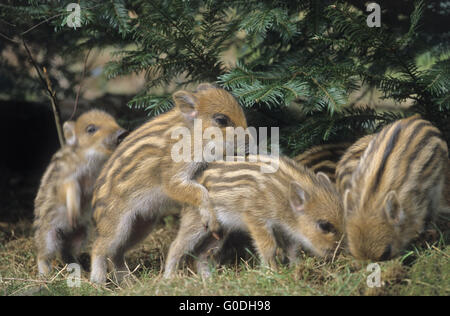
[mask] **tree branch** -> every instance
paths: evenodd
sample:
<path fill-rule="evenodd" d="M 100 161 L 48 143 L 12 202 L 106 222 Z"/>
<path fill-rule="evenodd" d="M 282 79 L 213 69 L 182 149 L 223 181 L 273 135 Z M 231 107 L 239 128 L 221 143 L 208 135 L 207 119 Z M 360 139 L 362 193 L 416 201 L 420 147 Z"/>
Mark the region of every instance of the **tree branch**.
<path fill-rule="evenodd" d="M 79 97 L 82 87 L 83 82 L 85 78 L 87 67 L 87 62 L 92 49 L 91 47 L 86 54 L 84 61 L 84 63 L 82 75 L 77 92 L 75 100 L 73 111 L 71 115 L 69 120 L 71 120 L 75 114 L 77 109 L 79 98 Z"/>
<path fill-rule="evenodd" d="M 61 118 L 59 106 L 56 97 L 56 93 L 53 89 L 47 71 L 45 67 L 43 69 L 43 75 L 40 69 L 33 57 L 23 37 L 22 42 L 26 50 L 28 56 L 37 73 L 40 80 L 44 86 L 51 103 L 55 122 L 59 140 L 61 148 L 65 143 L 63 133 L 61 122 Z"/>

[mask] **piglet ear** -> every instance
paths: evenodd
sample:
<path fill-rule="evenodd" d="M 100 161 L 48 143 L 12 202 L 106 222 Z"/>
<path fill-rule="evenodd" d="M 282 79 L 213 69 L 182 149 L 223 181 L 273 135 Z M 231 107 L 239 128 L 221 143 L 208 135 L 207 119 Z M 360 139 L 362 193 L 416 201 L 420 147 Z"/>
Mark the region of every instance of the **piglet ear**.
<path fill-rule="evenodd" d="M 402 224 L 404 220 L 404 212 L 402 209 L 396 193 L 395 191 L 390 191 L 386 196 L 384 203 L 384 210 L 387 218 L 390 223 L 397 226 Z"/>
<path fill-rule="evenodd" d="M 350 190 L 351 189 L 346 189 L 344 195 L 343 201 L 344 207 L 344 213 L 345 217 L 347 217 L 352 214 L 353 208 L 354 208 L 352 194 Z"/>
<path fill-rule="evenodd" d="M 176 92 L 172 96 L 176 106 L 187 120 L 193 120 L 197 118 L 198 112 L 196 108 L 197 106 L 196 99 L 194 95 L 186 91 L 181 90 Z"/>
<path fill-rule="evenodd" d="M 63 125 L 64 139 L 65 137 L 66 143 L 67 145 L 71 146 L 75 146 L 77 143 L 77 139 L 75 131 L 75 122 L 73 121 L 66 121 Z"/>
<path fill-rule="evenodd" d="M 323 172 L 318 172 L 316 175 L 319 180 L 325 183 L 327 183 L 332 184 L 332 183 L 329 177 Z"/>
<path fill-rule="evenodd" d="M 309 198 L 309 196 L 305 190 L 296 182 L 292 182 L 290 183 L 289 194 L 289 202 L 294 212 L 299 213 L 303 213 L 305 209 L 304 208 L 306 202 Z"/>

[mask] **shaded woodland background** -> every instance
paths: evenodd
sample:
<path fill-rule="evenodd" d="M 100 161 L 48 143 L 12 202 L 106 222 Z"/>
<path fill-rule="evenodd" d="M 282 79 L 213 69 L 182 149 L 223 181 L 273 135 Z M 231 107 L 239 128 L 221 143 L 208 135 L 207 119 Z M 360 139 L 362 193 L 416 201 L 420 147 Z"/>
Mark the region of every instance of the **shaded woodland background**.
<path fill-rule="evenodd" d="M 414 113 L 420 113 L 439 127 L 448 140 L 450 136 L 450 49 L 450 1 L 376 1 L 381 7 L 381 28 L 369 28 L 366 24 L 366 1 L 195 1 L 179 0 L 147 1 L 141 0 L 77 1 L 81 7 L 81 26 L 75 29 L 69 27 L 66 22 L 72 12 L 66 12 L 67 1 L 0 0 L 0 136 L 3 150 L 0 159 L 0 223 L 14 223 L 22 219 L 32 219 L 33 201 L 40 178 L 51 156 L 59 146 L 50 101 L 24 46 L 25 42 L 40 70 L 46 69 L 64 121 L 92 107 L 102 108 L 116 116 L 122 126 L 132 129 L 148 118 L 171 108 L 170 94 L 179 89 L 192 89 L 200 81 L 214 82 L 231 91 L 245 108 L 250 126 L 280 126 L 282 152 L 292 156 L 316 144 L 352 140 L 376 130 L 393 120 Z"/>

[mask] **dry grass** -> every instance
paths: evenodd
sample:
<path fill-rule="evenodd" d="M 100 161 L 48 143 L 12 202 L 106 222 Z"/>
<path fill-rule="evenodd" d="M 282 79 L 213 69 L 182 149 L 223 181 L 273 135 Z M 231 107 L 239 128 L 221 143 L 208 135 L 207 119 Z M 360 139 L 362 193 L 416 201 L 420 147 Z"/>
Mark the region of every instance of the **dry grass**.
<path fill-rule="evenodd" d="M 170 215 L 148 238 L 127 256 L 127 263 L 132 272 L 126 282 L 120 286 L 112 282 L 105 287 L 94 286 L 88 280 L 88 273 L 83 271 L 79 287 L 69 287 L 66 282 L 70 274 L 66 267 L 59 264 L 52 275 L 45 280 L 38 280 L 34 246 L 31 238 L 30 223 L 24 222 L 8 227 L 0 226 L 0 295 L 388 295 L 450 295 L 450 266 L 449 262 L 450 248 L 447 244 L 448 240 L 448 230 L 441 234 L 439 240 L 432 244 L 422 243 L 411 248 L 403 257 L 380 264 L 382 287 L 368 288 L 366 281 L 369 274 L 366 262 L 357 261 L 344 254 L 338 254 L 333 262 L 326 262 L 303 254 L 299 264 L 294 267 L 281 266 L 278 271 L 265 270 L 257 265 L 257 259 L 249 254 L 243 259 L 236 258 L 229 263 L 215 269 L 211 278 L 206 281 L 197 276 L 190 265 L 186 265 L 173 280 L 162 280 L 162 270 L 164 259 L 171 241 L 175 236 L 177 229 L 177 221 Z"/>

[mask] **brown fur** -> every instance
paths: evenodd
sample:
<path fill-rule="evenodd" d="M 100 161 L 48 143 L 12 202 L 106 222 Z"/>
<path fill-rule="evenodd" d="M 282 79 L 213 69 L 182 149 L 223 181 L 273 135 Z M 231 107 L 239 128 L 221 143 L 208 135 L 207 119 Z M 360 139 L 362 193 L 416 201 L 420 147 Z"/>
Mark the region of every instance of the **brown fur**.
<path fill-rule="evenodd" d="M 352 176 L 350 188 L 345 191 L 344 202 L 346 213 L 346 232 L 348 239 L 348 247 L 353 256 L 359 259 L 386 260 L 398 255 L 416 236 L 423 231 L 427 223 L 433 220 L 436 214 L 442 207 L 442 194 L 446 169 L 448 151 L 446 143 L 442 140 L 440 132 L 427 121 L 421 119 L 417 115 L 406 119 L 402 119 L 386 127 L 371 140 L 358 164 L 356 169 Z"/>
<path fill-rule="evenodd" d="M 245 116 L 237 101 L 226 91 L 207 84 L 200 84 L 195 93 L 180 91 L 173 94 L 175 108 L 149 121 L 130 134 L 108 161 L 97 181 L 93 199 L 94 217 L 98 235 L 93 248 L 91 281 L 103 284 L 106 280 L 106 259 L 111 258 L 115 268 L 117 278 L 121 279 L 126 272 L 124 258 L 125 252 L 148 235 L 159 217 L 169 209 L 181 204 L 187 204 L 197 207 L 201 215 L 201 222 L 212 230 L 218 230 L 214 212 L 210 210 L 208 191 L 193 179 L 195 174 L 207 166 L 204 161 L 196 162 L 176 162 L 172 159 L 171 150 L 178 139 L 171 139 L 172 133 L 183 127 L 193 130 L 194 119 L 201 119 L 203 123 L 203 131 L 210 126 L 219 127 L 224 135 L 226 127 L 247 127 Z M 220 125 L 216 119 L 217 115 L 229 117 L 225 125 Z M 194 136 L 191 132 L 191 143 L 194 143 Z"/>
<path fill-rule="evenodd" d="M 351 177 L 356 168 L 363 153 L 372 139 L 377 134 L 372 134 L 361 138 L 347 149 L 347 150 L 339 161 L 336 167 L 336 185 L 340 193 L 344 195 L 346 189 L 350 188 Z M 450 159 L 447 169 L 445 187 L 443 197 L 443 202 L 444 206 L 450 206 Z M 323 165 L 319 161 L 315 166 L 312 162 L 307 162 L 306 166 L 311 167 L 313 170 L 318 169 L 317 171 L 322 171 L 326 174 L 325 170 L 319 168 Z M 304 155 L 304 159 L 308 159 L 307 152 L 297 157 L 299 157 Z M 331 180 L 333 178 L 327 173 Z M 450 208 L 447 211 L 448 214 L 450 212 Z M 323 156 L 327 156 L 325 152 Z M 340 144 L 336 144 L 338 147 Z M 296 161 L 298 161 L 296 156 Z"/>
<path fill-rule="evenodd" d="M 259 156 L 262 162 L 230 162 L 220 161 L 212 163 L 197 180 L 208 189 L 213 206 L 225 236 L 219 241 L 210 237 L 209 233 L 203 229 L 197 209 L 190 207 L 184 207 L 178 235 L 170 248 L 166 265 L 165 276 L 170 278 L 184 254 L 195 251 L 200 244 L 206 244 L 197 255 L 199 272 L 208 275 L 206 259 L 211 250 L 220 249 L 228 233 L 237 230 L 243 230 L 250 233 L 263 264 L 275 268 L 275 251 L 279 241 L 275 233 L 281 234 L 286 244 L 284 247 L 291 262 L 295 262 L 297 249 L 301 246 L 315 255 L 323 257 L 331 255 L 336 248 L 343 231 L 343 205 L 334 184 L 324 175 L 316 175 L 307 168 L 287 158 L 279 158 L 279 169 L 273 173 L 261 173 L 260 166 L 271 160 L 267 157 Z"/>
<path fill-rule="evenodd" d="M 346 189 L 348 189 L 350 186 L 352 176 L 357 167 L 361 157 L 370 142 L 376 134 L 368 135 L 361 138 L 356 142 L 349 147 L 344 154 L 337 164 L 335 174 L 337 190 L 343 195 Z"/>
<path fill-rule="evenodd" d="M 80 116 L 76 122 L 71 121 L 64 123 L 64 131 L 67 144 L 61 149 L 55 153 L 41 181 L 35 201 L 34 216 L 35 240 L 38 252 L 38 266 L 41 274 L 46 274 L 51 270 L 50 260 L 59 254 L 66 263 L 75 262 L 78 253 L 86 237 L 91 216 L 90 207 L 93 185 L 96 178 L 103 164 L 112 153 L 125 131 L 117 125 L 113 117 L 102 111 L 92 110 Z M 95 126 L 97 130 L 90 134 L 86 128 Z"/>
<path fill-rule="evenodd" d="M 351 144 L 349 143 L 339 143 L 335 144 L 330 144 L 314 146 L 298 156 L 294 157 L 294 161 L 305 166 L 315 172 L 323 172 L 329 177 L 332 182 L 335 182 L 335 172 L 337 163 Z"/>
<path fill-rule="evenodd" d="M 444 193 L 444 202 L 447 207 L 447 213 L 450 213 L 450 159 L 448 159 L 446 177 L 446 179 Z"/>

